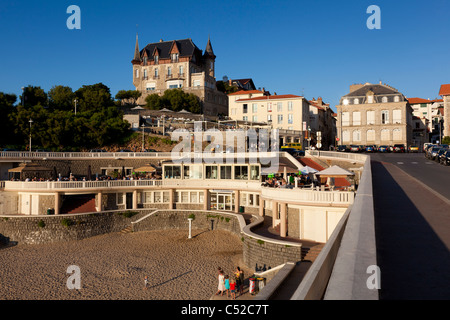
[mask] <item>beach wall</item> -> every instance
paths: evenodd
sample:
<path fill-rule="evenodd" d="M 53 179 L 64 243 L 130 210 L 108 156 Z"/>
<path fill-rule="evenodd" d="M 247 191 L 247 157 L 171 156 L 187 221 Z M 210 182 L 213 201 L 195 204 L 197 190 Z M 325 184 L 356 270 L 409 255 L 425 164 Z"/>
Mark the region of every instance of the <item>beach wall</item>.
<path fill-rule="evenodd" d="M 15 242 L 29 244 L 36 244 L 62 241 L 79 240 L 102 234 L 113 232 L 118 232 L 130 225 L 131 221 L 134 221 L 149 212 L 147 211 L 115 211 L 111 212 L 77 214 L 28 216 L 0 216 L 0 234 L 11 242 Z M 130 213 L 135 213 L 135 215 L 129 217 Z"/>

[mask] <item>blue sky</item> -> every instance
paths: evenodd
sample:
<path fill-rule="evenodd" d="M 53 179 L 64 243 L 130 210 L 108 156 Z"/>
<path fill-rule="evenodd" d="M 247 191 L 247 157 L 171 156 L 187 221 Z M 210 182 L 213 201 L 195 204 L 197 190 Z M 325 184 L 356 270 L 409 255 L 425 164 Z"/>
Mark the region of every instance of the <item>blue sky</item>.
<path fill-rule="evenodd" d="M 189 38 L 203 51 L 209 35 L 216 55 L 216 79 L 220 81 L 225 74 L 230 78 L 252 78 L 256 86 L 280 94 L 303 94 L 308 99 L 320 96 L 334 108 L 341 96 L 347 94 L 350 84 L 381 81 L 396 88 L 408 97 L 436 98 L 441 84 L 450 83 L 450 18 L 450 0 L 408 1 L 401 0 L 293 1 L 250 1 L 244 0 L 210 1 L 136 1 L 132 0 L 86 1 L 82 0 L 20 1 L 1 0 L 0 5 L 0 30 L 2 45 L 0 52 L 0 91 L 20 95 L 21 87 L 29 85 L 41 86 L 46 92 L 54 85 L 69 85 L 74 91 L 83 85 L 101 82 L 110 88 L 113 95 L 122 89 L 133 89 L 131 60 L 134 52 L 135 36 L 138 30 L 140 49 L 150 42 Z M 81 30 L 69 30 L 65 24 L 70 15 L 66 11 L 71 4 L 81 8 Z M 381 8 L 381 30 L 369 30 L 365 23 L 370 16 L 366 11 L 373 4 Z"/>

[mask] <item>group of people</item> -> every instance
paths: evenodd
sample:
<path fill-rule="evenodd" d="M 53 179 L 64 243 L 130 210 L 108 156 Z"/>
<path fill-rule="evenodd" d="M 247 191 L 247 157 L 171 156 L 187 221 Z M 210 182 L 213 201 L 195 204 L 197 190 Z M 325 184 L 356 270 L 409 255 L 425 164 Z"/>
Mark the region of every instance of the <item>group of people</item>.
<path fill-rule="evenodd" d="M 230 299 L 236 299 L 236 293 L 239 293 L 239 295 L 243 295 L 244 279 L 244 274 L 243 269 L 242 271 L 238 265 L 236 269 L 232 275 L 225 274 L 222 268 L 218 266 L 218 290 L 215 295 L 221 295 L 222 297 L 225 292 Z"/>
<path fill-rule="evenodd" d="M 277 175 L 271 176 L 261 184 L 264 186 L 276 188 L 291 188 L 304 186 L 311 185 L 311 183 L 315 183 L 317 181 L 313 181 L 309 175 L 301 174 L 290 174 L 286 179 L 281 176 Z"/>

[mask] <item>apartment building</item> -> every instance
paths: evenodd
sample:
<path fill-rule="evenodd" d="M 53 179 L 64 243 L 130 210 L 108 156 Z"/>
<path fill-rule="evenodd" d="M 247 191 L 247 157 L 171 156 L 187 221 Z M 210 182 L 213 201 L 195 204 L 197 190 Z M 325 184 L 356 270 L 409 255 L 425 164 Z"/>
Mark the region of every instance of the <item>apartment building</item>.
<path fill-rule="evenodd" d="M 308 101 L 310 105 L 309 110 L 309 126 L 311 130 L 311 137 L 312 145 L 315 145 L 318 149 L 329 150 L 330 146 L 335 146 L 336 130 L 336 120 L 333 112 L 330 107 L 329 103 L 324 103 L 321 97 Z"/>
<path fill-rule="evenodd" d="M 450 136 L 450 84 L 442 84 L 440 88 L 439 95 L 442 96 L 443 100 L 444 107 L 443 108 L 443 120 L 444 126 L 443 133 L 443 137 Z"/>
<path fill-rule="evenodd" d="M 283 95 L 269 94 L 264 90 L 258 90 L 240 91 L 228 95 L 228 100 L 229 109 L 228 114 L 230 119 L 248 122 L 250 124 L 264 124 L 273 129 L 279 129 L 280 137 L 280 144 L 291 142 L 300 142 L 305 145 L 305 133 L 309 124 L 309 103 L 304 97 L 290 94 Z"/>
<path fill-rule="evenodd" d="M 159 42 L 147 44 L 142 50 L 140 50 L 137 36 L 136 41 L 134 57 L 132 61 L 133 69 L 133 84 L 137 90 L 142 91 L 142 96 L 138 99 L 138 104 L 145 105 L 145 99 L 148 95 L 156 93 L 162 95 L 166 89 L 171 89 L 180 88 L 187 93 L 192 93 L 199 97 L 202 105 L 202 114 L 211 116 L 226 115 L 228 111 L 228 99 L 226 94 L 217 89 L 215 75 L 215 62 L 216 58 L 209 38 L 204 53 L 193 43 L 192 39 L 186 39 L 167 41 L 160 40 Z"/>
<path fill-rule="evenodd" d="M 404 144 L 408 147 L 412 142 L 412 109 L 406 97 L 396 89 L 380 82 L 379 84 L 374 84 L 368 83 L 351 85 L 349 93 L 341 97 L 339 105 L 336 106 L 337 112 L 337 132 L 339 140 L 339 144 L 346 145 L 352 144 L 363 145 L 385 145 Z"/>

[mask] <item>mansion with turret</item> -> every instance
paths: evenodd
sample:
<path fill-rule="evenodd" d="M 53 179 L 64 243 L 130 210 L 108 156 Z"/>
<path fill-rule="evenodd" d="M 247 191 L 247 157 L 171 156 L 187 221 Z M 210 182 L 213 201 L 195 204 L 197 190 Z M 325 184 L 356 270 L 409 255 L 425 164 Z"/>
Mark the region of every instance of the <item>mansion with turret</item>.
<path fill-rule="evenodd" d="M 140 50 L 137 36 L 134 57 L 132 61 L 133 69 L 133 84 L 138 91 L 143 92 L 137 103 L 144 106 L 146 97 L 151 94 L 157 94 L 162 95 L 166 89 L 180 88 L 187 93 L 192 93 L 199 97 L 204 115 L 214 116 L 221 115 L 227 115 L 228 111 L 228 98 L 226 94 L 218 90 L 216 86 L 215 71 L 215 62 L 216 56 L 213 51 L 210 39 L 208 41 L 204 53 L 193 43 L 192 39 L 187 39 L 167 41 L 160 40 L 159 42 L 147 44 L 142 50 Z"/>

